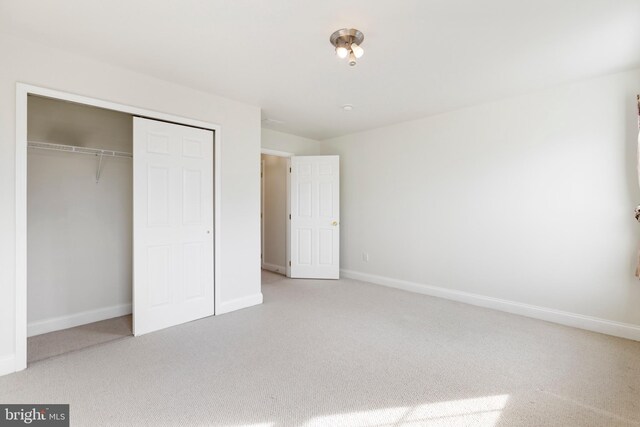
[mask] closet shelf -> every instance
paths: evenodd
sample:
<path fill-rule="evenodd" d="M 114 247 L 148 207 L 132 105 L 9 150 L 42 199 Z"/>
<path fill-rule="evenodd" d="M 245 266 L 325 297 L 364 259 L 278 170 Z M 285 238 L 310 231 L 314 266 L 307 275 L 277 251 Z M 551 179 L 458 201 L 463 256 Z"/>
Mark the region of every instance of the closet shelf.
<path fill-rule="evenodd" d="M 74 153 L 114 157 L 133 158 L 132 153 L 123 152 L 111 150 L 107 150 L 95 148 L 83 147 L 68 145 L 31 141 L 28 141 L 28 148 L 40 149 L 54 151 L 70 152 Z"/>

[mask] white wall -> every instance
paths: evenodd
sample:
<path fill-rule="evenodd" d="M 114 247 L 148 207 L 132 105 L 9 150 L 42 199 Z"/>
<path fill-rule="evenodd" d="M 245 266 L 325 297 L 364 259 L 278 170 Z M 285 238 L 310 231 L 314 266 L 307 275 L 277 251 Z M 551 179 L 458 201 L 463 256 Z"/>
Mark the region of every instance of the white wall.
<path fill-rule="evenodd" d="M 537 316 L 559 321 L 568 320 L 567 313 L 554 313 L 552 309 L 603 319 L 607 322 L 573 316 L 577 323 L 640 339 L 640 283 L 633 275 L 640 227 L 633 217 L 633 209 L 640 199 L 635 172 L 635 152 L 637 132 L 635 95 L 640 89 L 640 69 L 558 87 L 538 93 L 337 138 L 322 142 L 324 153 L 341 155 L 342 194 L 342 266 L 350 276 L 483 304 L 535 315 L 536 308 L 511 305 L 481 297 L 491 297 L 545 308 Z M 362 253 L 369 253 L 369 262 L 363 262 Z M 463 291 L 480 297 L 458 294 L 451 291 Z"/>
<path fill-rule="evenodd" d="M 29 42 L 3 34 L 0 40 L 0 57 L 4 58 L 0 72 L 0 201 L 0 328 L 0 373 L 10 372 L 15 365 L 15 245 L 15 156 L 16 82 L 22 82 L 204 121 L 221 124 L 222 149 L 221 154 L 221 202 L 220 228 L 221 250 L 220 280 L 216 283 L 221 297 L 219 302 L 222 312 L 261 302 L 260 281 L 259 197 L 260 108 L 240 103 L 95 61 L 84 57 Z"/>
<path fill-rule="evenodd" d="M 262 154 L 264 179 L 263 204 L 263 218 L 264 230 L 263 235 L 264 239 L 263 246 L 263 268 L 284 274 L 286 270 L 286 230 L 287 214 L 286 210 L 287 200 L 286 184 L 288 168 L 287 158 L 267 155 Z"/>
<path fill-rule="evenodd" d="M 318 141 L 269 129 L 263 128 L 262 130 L 261 143 L 262 148 L 291 153 L 298 155 L 315 155 L 320 154 L 321 146 Z"/>
<path fill-rule="evenodd" d="M 104 157 L 100 182 L 96 183 L 97 158 L 92 156 L 31 149 L 28 152 L 28 244 L 28 335 L 34 335 L 94 321 L 102 320 L 131 312 L 132 286 L 132 159 Z M 132 152 L 132 115 L 44 98 L 31 96 L 28 102 L 28 140 Z"/>

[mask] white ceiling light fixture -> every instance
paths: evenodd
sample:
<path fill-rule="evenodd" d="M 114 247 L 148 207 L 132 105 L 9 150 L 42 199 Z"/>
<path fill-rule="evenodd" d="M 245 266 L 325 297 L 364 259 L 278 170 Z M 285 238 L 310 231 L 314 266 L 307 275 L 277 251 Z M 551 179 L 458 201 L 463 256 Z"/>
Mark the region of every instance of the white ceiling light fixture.
<path fill-rule="evenodd" d="M 346 104 L 342 106 L 342 109 L 345 111 L 352 111 L 353 109 L 353 105 L 349 104 Z"/>
<path fill-rule="evenodd" d="M 355 57 L 359 59 L 359 58 L 363 56 L 364 52 L 364 51 L 358 44 L 354 43 L 351 44 L 351 49 Z"/>
<path fill-rule="evenodd" d="M 349 66 L 356 66 L 356 60 L 362 57 L 364 53 L 364 49 L 360 46 L 364 40 L 364 36 L 362 32 L 356 29 L 345 29 L 336 30 L 330 37 L 330 42 L 335 48 L 336 54 L 339 58 L 343 59 L 348 57 Z"/>
<path fill-rule="evenodd" d="M 347 57 L 349 53 L 348 49 L 343 46 L 340 46 L 336 48 L 336 55 L 339 57 L 343 59 Z"/>

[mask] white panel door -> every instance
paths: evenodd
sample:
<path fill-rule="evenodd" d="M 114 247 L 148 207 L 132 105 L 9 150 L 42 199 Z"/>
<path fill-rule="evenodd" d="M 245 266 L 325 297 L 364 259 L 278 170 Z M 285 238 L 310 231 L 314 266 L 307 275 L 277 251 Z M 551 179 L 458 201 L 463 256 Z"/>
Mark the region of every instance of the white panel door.
<path fill-rule="evenodd" d="M 133 162 L 134 208 L 134 259 L 133 326 L 135 335 L 140 335 L 214 314 L 213 159 L 213 131 L 206 130 L 135 117 L 133 130 L 134 136 Z"/>
<path fill-rule="evenodd" d="M 290 214 L 287 245 L 289 258 L 288 276 L 294 278 L 339 279 L 340 221 L 339 196 L 339 156 L 292 156 L 290 160 L 290 171 L 288 183 L 289 193 L 289 210 Z"/>

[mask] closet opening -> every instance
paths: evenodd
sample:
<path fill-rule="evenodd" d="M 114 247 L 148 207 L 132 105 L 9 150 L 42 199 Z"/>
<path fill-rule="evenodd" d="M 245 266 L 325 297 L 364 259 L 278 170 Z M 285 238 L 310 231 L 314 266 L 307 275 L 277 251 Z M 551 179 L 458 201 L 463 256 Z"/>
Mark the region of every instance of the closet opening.
<path fill-rule="evenodd" d="M 220 313 L 219 284 L 221 209 L 220 179 L 222 144 L 220 125 L 51 89 L 16 83 L 16 210 L 15 357 L 15 372 L 27 368 L 28 363 L 130 336 L 138 336 Z"/>
<path fill-rule="evenodd" d="M 27 361 L 31 363 L 80 349 L 132 336 L 133 182 L 133 119 L 131 114 L 29 94 L 27 104 Z"/>

